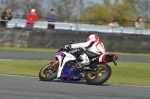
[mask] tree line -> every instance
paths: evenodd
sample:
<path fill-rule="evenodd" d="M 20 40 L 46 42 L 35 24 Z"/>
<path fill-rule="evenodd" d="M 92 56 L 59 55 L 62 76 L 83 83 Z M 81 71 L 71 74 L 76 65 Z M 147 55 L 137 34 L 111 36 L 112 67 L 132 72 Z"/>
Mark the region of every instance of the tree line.
<path fill-rule="evenodd" d="M 103 0 L 103 4 L 95 4 L 87 8 L 83 13 L 81 19 L 84 20 L 90 20 L 85 23 L 96 24 L 101 24 L 101 25 L 105 24 L 105 25 L 112 21 L 113 19 L 118 20 L 119 24 L 123 26 L 134 26 L 134 23 L 140 15 L 144 20 L 144 22 L 147 24 L 144 26 L 149 27 L 150 27 L 149 22 L 150 24 L 150 0 L 113 0 L 115 2 L 112 2 L 112 0 L 107 0 Z"/>
<path fill-rule="evenodd" d="M 140 16 L 145 20 L 143 21 L 149 24 L 146 24 L 146 27 L 150 27 L 149 25 L 150 19 L 150 0 L 101 0 L 102 3 L 93 2 L 93 0 L 0 0 L 0 13 L 2 13 L 7 6 L 11 7 L 12 13 L 14 17 L 16 17 L 25 18 L 27 14 L 32 8 L 36 9 L 37 12 L 40 18 L 40 20 L 46 20 L 46 17 L 49 12 L 51 8 L 55 9 L 58 21 L 63 22 L 63 21 L 70 22 L 74 22 L 79 21 L 80 23 L 84 23 L 100 25 L 105 25 L 112 21 L 114 19 L 118 20 L 119 24 L 123 26 L 129 26 L 127 27 L 134 26 L 134 23 L 139 16 Z M 80 14 L 79 18 L 78 19 L 78 14 Z M 79 5 L 80 3 L 80 7 Z"/>

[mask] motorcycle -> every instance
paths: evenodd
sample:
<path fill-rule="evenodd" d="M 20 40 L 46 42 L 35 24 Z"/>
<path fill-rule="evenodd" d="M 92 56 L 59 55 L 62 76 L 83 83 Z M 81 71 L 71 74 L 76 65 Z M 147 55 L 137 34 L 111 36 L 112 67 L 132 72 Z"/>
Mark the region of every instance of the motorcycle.
<path fill-rule="evenodd" d="M 106 82 L 110 77 L 112 72 L 111 68 L 107 63 L 101 62 L 101 63 L 95 60 L 99 57 L 99 55 L 91 52 L 85 49 L 77 48 L 79 49 L 71 49 L 67 50 L 63 48 L 60 48 L 57 52 L 55 57 L 56 59 L 52 61 L 48 64 L 46 65 L 40 70 L 39 75 L 39 79 L 42 81 L 51 81 L 57 78 L 58 78 L 64 81 L 65 80 L 78 81 L 85 80 L 88 84 L 93 85 L 100 85 Z M 77 60 L 76 54 L 81 54 L 79 53 L 84 52 L 88 56 L 90 60 L 90 64 L 88 65 L 81 66 L 79 62 Z M 114 61 L 117 59 L 110 54 L 112 61 L 116 66 L 118 64 Z M 74 42 L 75 41 L 70 41 L 66 43 L 69 44 L 73 44 Z"/>

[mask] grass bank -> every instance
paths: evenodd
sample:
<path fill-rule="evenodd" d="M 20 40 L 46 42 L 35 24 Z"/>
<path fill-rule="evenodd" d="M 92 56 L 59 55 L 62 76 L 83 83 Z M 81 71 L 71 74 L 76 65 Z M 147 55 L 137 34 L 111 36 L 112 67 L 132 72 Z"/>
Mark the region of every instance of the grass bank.
<path fill-rule="evenodd" d="M 118 66 L 113 66 L 112 62 L 111 64 L 108 64 L 111 66 L 112 70 L 112 75 L 108 81 L 110 83 L 124 84 L 133 85 L 146 86 L 150 86 L 150 63 L 143 63 L 127 62 L 118 62 Z"/>
<path fill-rule="evenodd" d="M 112 75 L 108 81 L 106 82 L 111 83 L 122 84 L 133 85 L 146 86 L 150 86 L 150 64 L 148 63 L 143 63 L 125 62 L 118 62 L 118 66 L 114 66 L 111 62 L 109 65 L 111 66 L 112 70 Z M 38 77 L 38 74 L 41 68 L 45 65 L 49 63 L 49 61 L 16 61 L 7 61 L 1 60 L 0 63 L 0 74 L 7 74 L 16 75 L 29 76 Z"/>
<path fill-rule="evenodd" d="M 17 75 L 26 76 L 30 76 L 37 77 L 40 70 L 43 66 L 49 63 L 49 61 L 25 61 L 13 60 L 15 61 L 8 60 L 2 61 L 4 60 L 0 61 L 0 74 L 4 74 Z"/>
<path fill-rule="evenodd" d="M 43 48 L 25 48 L 11 47 L 0 47 L 0 51 L 15 51 L 28 52 L 56 52 L 57 50 L 57 49 Z"/>

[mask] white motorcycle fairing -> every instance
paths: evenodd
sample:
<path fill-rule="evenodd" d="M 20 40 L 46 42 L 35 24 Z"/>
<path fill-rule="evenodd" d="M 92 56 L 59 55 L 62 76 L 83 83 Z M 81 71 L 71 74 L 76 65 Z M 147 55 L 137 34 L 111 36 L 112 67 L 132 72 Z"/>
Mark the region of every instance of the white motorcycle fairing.
<path fill-rule="evenodd" d="M 76 58 L 71 54 L 64 51 L 62 51 L 56 54 L 56 58 L 58 59 L 59 65 L 57 77 L 58 78 L 61 76 L 62 70 L 66 62 L 72 60 L 76 60 Z"/>

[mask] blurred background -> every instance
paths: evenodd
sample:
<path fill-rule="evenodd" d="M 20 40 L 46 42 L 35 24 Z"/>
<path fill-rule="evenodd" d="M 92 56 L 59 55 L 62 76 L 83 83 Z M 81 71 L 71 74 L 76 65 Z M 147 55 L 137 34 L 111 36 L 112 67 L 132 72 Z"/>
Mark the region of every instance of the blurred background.
<path fill-rule="evenodd" d="M 35 28 L 41 28 L 46 29 L 47 27 L 47 18 L 46 20 L 47 15 L 50 11 L 50 9 L 54 9 L 57 17 L 56 29 L 70 29 L 74 30 L 91 31 L 95 31 L 108 32 L 110 27 L 106 26 L 115 19 L 119 22 L 117 23 L 121 26 L 116 29 L 116 32 L 123 33 L 121 32 L 130 33 L 134 33 L 134 23 L 140 15 L 143 19 L 145 24 L 144 34 L 150 34 L 150 5 L 150 0 L 0 0 L 0 13 L 2 13 L 8 5 L 11 9 L 11 11 L 13 18 L 9 23 L 8 26 L 9 28 L 16 27 L 25 27 L 26 16 L 30 11 L 31 9 L 35 8 L 39 17 L 39 21 L 35 24 Z"/>

